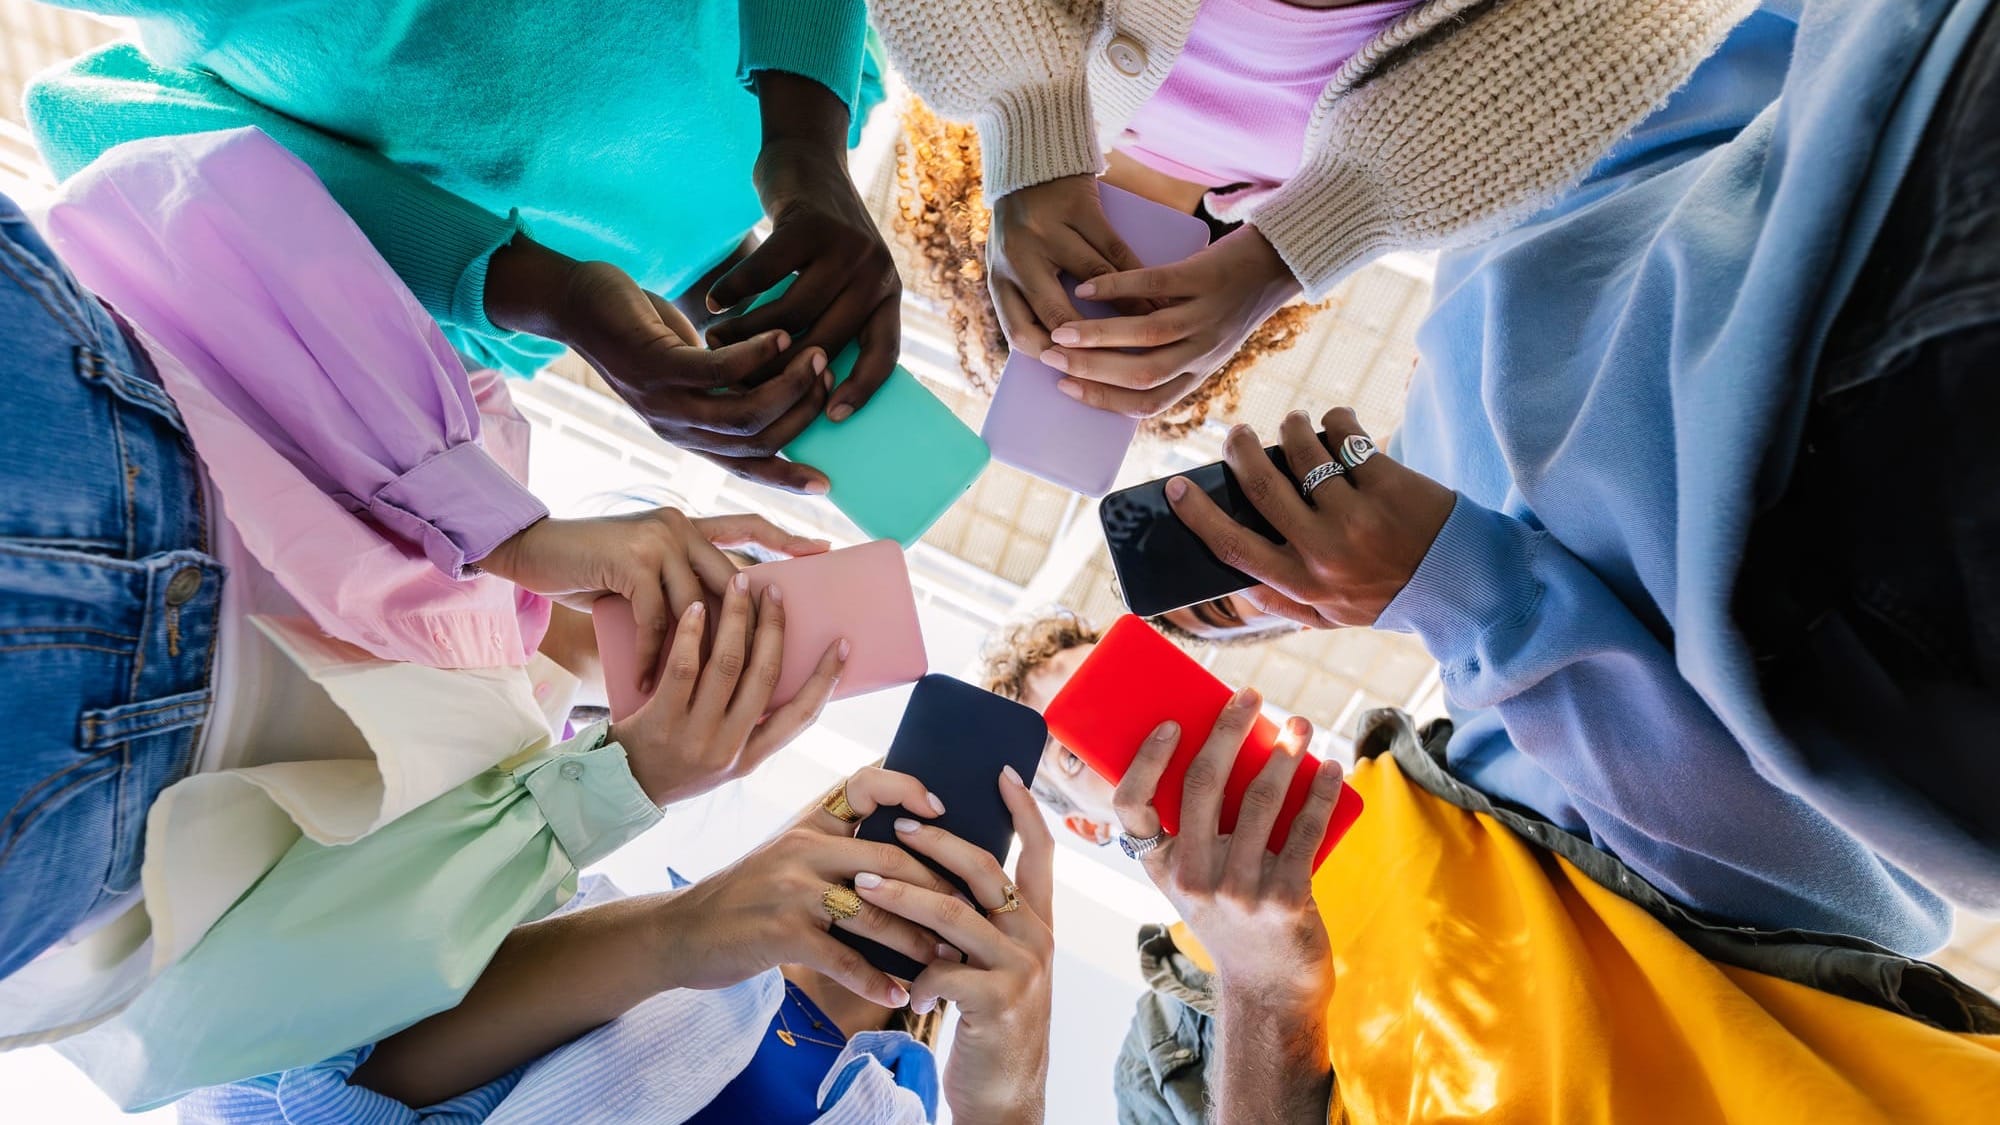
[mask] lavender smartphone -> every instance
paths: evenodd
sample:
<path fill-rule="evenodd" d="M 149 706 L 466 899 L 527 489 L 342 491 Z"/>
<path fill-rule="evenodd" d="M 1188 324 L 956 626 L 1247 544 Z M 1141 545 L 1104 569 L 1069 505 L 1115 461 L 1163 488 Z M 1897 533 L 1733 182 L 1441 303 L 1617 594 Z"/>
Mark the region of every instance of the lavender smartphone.
<path fill-rule="evenodd" d="M 1032 355 L 1014 351 L 1004 367 L 981 434 L 996 460 L 1093 498 L 1104 495 L 1114 484 L 1125 453 L 1137 431 L 1138 419 L 1087 406 L 1062 394 L 1056 387 L 1063 375 Z M 1147 267 L 1179 262 L 1208 244 L 1209 228 L 1204 221 L 1100 182 L 1099 195 L 1111 226 Z M 1096 302 L 1075 300 L 1077 311 L 1091 320 L 1116 314 L 1114 308 Z M 1063 279 L 1074 300 L 1074 279 Z"/>
<path fill-rule="evenodd" d="M 772 708 L 790 701 L 807 681 L 830 645 L 843 638 L 850 642 L 850 657 L 832 698 L 841 699 L 916 681 L 929 670 L 909 574 L 901 549 L 891 540 L 879 540 L 825 553 L 775 561 L 746 568 L 753 597 L 775 583 L 783 590 L 786 625 L 780 678 L 771 698 Z M 636 629 L 629 601 L 605 596 L 591 605 L 611 714 L 615 721 L 636 712 L 645 702 L 636 665 Z"/>

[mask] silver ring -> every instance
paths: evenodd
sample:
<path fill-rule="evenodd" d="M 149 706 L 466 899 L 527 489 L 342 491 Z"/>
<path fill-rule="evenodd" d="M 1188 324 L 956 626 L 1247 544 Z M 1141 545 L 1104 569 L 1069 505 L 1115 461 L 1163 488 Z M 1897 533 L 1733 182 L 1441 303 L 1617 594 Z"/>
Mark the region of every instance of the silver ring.
<path fill-rule="evenodd" d="M 1316 488 L 1328 481 L 1344 474 L 1347 468 L 1337 462 L 1328 462 L 1316 466 L 1308 472 L 1300 485 L 1300 492 L 1302 497 L 1309 499 Z"/>
<path fill-rule="evenodd" d="M 1371 438 L 1363 434 L 1352 434 L 1344 437 L 1339 450 L 1339 459 L 1347 470 L 1351 470 L 1364 463 L 1379 452 L 1378 448 Z"/>
<path fill-rule="evenodd" d="M 1135 860 L 1142 860 L 1160 847 L 1167 838 L 1167 834 L 1163 829 L 1150 837 L 1141 838 L 1124 831 L 1120 832 L 1118 838 L 1119 845 L 1126 855 Z"/>

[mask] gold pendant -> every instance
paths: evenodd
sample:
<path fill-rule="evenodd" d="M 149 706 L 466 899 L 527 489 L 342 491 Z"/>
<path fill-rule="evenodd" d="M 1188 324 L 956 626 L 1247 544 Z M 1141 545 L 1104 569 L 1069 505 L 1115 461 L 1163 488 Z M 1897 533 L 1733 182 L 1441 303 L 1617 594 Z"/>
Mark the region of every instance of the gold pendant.
<path fill-rule="evenodd" d="M 775 1031 L 775 1035 L 782 1043 L 788 1047 L 796 1047 L 797 1041 L 793 1035 L 787 1030 L 781 1028 Z"/>

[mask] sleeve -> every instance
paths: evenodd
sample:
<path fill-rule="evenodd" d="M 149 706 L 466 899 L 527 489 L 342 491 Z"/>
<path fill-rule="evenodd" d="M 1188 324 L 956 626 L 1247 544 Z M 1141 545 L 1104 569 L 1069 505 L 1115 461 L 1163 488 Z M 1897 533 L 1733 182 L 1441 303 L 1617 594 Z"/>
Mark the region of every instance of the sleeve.
<path fill-rule="evenodd" d="M 213 394 L 324 492 L 420 550 L 446 575 L 456 576 L 518 531 L 548 514 L 546 507 L 482 447 L 478 401 L 463 366 L 432 319 L 302 162 L 256 129 L 152 139 L 122 145 L 72 179 L 48 223 L 77 276 L 196 372 Z"/>
<path fill-rule="evenodd" d="M 304 161 L 425 308 L 439 320 L 483 336 L 508 337 L 485 316 L 484 289 L 490 256 L 522 229 L 517 217 L 490 213 L 371 152 L 251 101 L 211 74 L 196 68 L 169 69 L 155 65 L 133 44 L 120 42 L 38 78 L 24 92 L 26 116 L 37 145 L 57 177 L 67 179 L 122 142 L 139 139 L 256 126 Z"/>
<path fill-rule="evenodd" d="M 739 78 L 748 88 L 759 71 L 776 70 L 813 79 L 834 92 L 857 118 L 868 29 L 866 8 L 863 0 L 739 0 L 740 26 Z"/>
<path fill-rule="evenodd" d="M 477 1125 L 487 1119 L 519 1081 L 525 1065 L 482 1086 L 431 1106 L 417 1109 L 369 1089 L 350 1084 L 350 1077 L 375 1049 L 373 1043 L 350 1050 L 316 1064 L 228 1085 L 198 1089 L 176 1105 L 181 1125 L 290 1125 L 301 1122 L 365 1122 L 369 1125 Z"/>
<path fill-rule="evenodd" d="M 460 1002 L 513 926 L 547 915 L 575 892 L 579 871 L 656 823 L 661 815 L 632 778 L 622 746 L 607 742 L 608 724 L 599 723 L 567 742 L 494 768 L 352 844 L 328 846 L 300 838 L 183 958 L 171 965 L 116 1019 L 64 1044 L 64 1051 L 114 1100 L 129 1109 L 149 1108 L 201 1087 L 222 1085 L 305 1066 L 382 1038 Z"/>
<path fill-rule="evenodd" d="M 1054 0 L 990 0 L 975 4 L 928 0 L 878 0 L 872 11 L 892 64 L 913 90 L 941 115 L 974 122 L 982 143 L 985 191 L 990 201 L 1017 189 L 1071 175 L 1100 173 L 1104 167 L 1088 95 L 1086 59 L 1100 22 L 1101 3 Z"/>

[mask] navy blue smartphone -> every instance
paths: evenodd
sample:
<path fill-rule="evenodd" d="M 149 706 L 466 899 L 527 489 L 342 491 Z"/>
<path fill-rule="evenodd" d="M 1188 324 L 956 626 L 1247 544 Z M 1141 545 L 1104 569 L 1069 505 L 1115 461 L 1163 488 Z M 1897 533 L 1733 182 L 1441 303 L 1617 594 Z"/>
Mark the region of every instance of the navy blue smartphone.
<path fill-rule="evenodd" d="M 947 812 L 937 817 L 914 816 L 900 806 L 880 808 L 859 824 L 857 838 L 902 845 L 892 822 L 903 815 L 940 828 L 989 852 L 1004 863 L 1014 835 L 1012 815 L 999 793 L 1001 767 L 1011 765 L 1025 783 L 1031 784 L 1048 737 L 1046 723 L 1035 710 L 945 675 L 930 674 L 917 681 L 882 767 L 916 777 L 943 802 Z M 926 967 L 901 953 L 836 927 L 834 936 L 863 954 L 874 967 L 903 980 L 911 980 Z M 921 853 L 906 848 L 971 899 L 970 889 L 962 879 Z"/>
<path fill-rule="evenodd" d="M 1255 579 L 1223 563 L 1180 519 L 1168 504 L 1164 489 L 1171 475 L 1113 492 L 1101 500 L 1099 513 L 1121 595 L 1131 613 L 1147 618 L 1235 593 L 1257 584 Z M 1252 504 L 1224 462 L 1218 461 L 1179 474 L 1204 491 L 1228 516 L 1278 545 L 1285 540 Z M 1268 447 L 1265 452 L 1288 481 L 1291 477 L 1282 447 Z"/>

